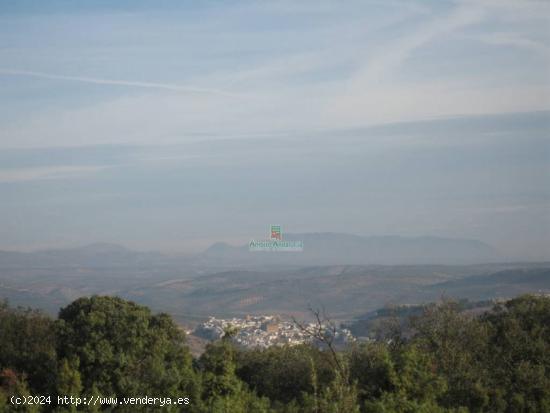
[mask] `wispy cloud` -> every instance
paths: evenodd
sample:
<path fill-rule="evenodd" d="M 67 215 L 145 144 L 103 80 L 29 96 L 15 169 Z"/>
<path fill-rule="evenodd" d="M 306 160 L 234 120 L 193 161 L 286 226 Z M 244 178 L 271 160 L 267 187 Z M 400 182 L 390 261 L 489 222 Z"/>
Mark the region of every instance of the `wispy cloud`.
<path fill-rule="evenodd" d="M 105 166 L 52 166 L 50 167 L 44 167 L 22 168 L 0 170 L 0 183 L 10 183 L 32 181 L 36 180 L 78 178 L 90 174 L 95 173 L 108 167 Z"/>
<path fill-rule="evenodd" d="M 493 45 L 512 46 L 528 50 L 536 53 L 546 58 L 550 58 L 550 47 L 541 42 L 524 37 L 517 33 L 500 32 L 479 36 L 477 38 L 485 43 Z"/>
<path fill-rule="evenodd" d="M 75 146 L 103 143 L 176 143 L 216 136 L 253 136 L 366 126 L 372 124 L 468 114 L 496 113 L 550 109 L 549 91 L 539 59 L 513 59 L 529 53 L 546 54 L 550 46 L 541 19 L 547 9 L 529 0 L 457 0 L 443 4 L 375 0 L 351 2 L 345 9 L 328 0 L 321 9 L 289 1 L 270 3 L 239 3 L 229 6 L 221 5 L 200 11 L 201 19 L 189 19 L 186 13 L 162 14 L 152 20 L 144 13 L 112 15 L 110 23 L 98 31 L 98 16 L 84 13 L 72 16 L 70 25 L 53 17 L 40 18 L 35 32 L 27 32 L 19 21 L 0 29 L 23 47 L 0 47 L 0 58 L 11 65 L 0 69 L 0 80 L 9 86 L 10 95 L 0 102 L 9 110 L 0 115 L 0 147 Z M 12 82 L 12 75 L 64 81 L 69 86 L 60 93 L 53 81 L 36 88 L 34 83 Z M 98 96 L 76 88 L 70 89 L 70 82 L 104 85 L 109 94 Z M 58 38 L 58 33 L 73 32 L 84 24 L 93 35 Z M 134 34 L 144 32 L 156 34 L 135 45 Z M 156 92 L 125 94 L 122 87 Z M 84 76 L 87 66 L 102 75 Z M 494 46 L 487 58 L 487 43 Z M 48 105 L 36 104 L 45 96 Z M 146 83 L 131 79 L 150 79 Z"/>
<path fill-rule="evenodd" d="M 484 17 L 484 9 L 479 7 L 472 7 L 458 6 L 445 15 L 435 15 L 427 24 L 423 24 L 420 28 L 412 32 L 407 33 L 394 41 L 381 47 L 381 51 L 370 58 L 366 57 L 364 66 L 360 68 L 356 76 L 352 79 L 353 83 L 360 82 L 375 83 L 379 81 L 381 76 L 388 76 L 401 65 L 418 49 L 435 39 L 467 26 L 481 21 Z"/>
<path fill-rule="evenodd" d="M 217 89 L 205 88 L 193 86 L 189 86 L 152 82 L 143 82 L 123 80 L 118 80 L 77 76 L 71 76 L 47 73 L 33 71 L 15 70 L 0 69 L 0 74 L 14 76 L 26 76 L 46 79 L 72 81 L 102 85 L 110 85 L 151 89 L 155 89 L 168 90 L 174 92 L 197 94 L 210 94 L 234 97 L 237 97 L 237 94 Z"/>

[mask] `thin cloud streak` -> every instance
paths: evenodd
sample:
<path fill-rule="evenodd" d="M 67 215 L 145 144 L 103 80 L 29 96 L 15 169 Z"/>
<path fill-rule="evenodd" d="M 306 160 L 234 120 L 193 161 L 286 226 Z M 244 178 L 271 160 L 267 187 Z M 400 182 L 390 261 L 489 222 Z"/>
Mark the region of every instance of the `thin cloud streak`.
<path fill-rule="evenodd" d="M 14 76 L 26 76 L 47 79 L 72 81 L 95 84 L 102 85 L 112 85 L 143 88 L 168 90 L 176 92 L 191 93 L 220 95 L 228 97 L 241 97 L 239 95 L 217 89 L 203 88 L 192 86 L 186 86 L 152 82 L 143 82 L 120 80 L 107 79 L 75 76 L 70 76 L 31 71 L 12 70 L 0 69 L 0 74 Z"/>
<path fill-rule="evenodd" d="M 441 17 L 441 16 L 434 17 L 432 21 L 413 32 L 399 38 L 392 44 L 385 46 L 380 54 L 371 59 L 367 59 L 365 64 L 359 71 L 355 78 L 352 79 L 355 90 L 357 81 L 364 82 L 367 84 L 377 84 L 384 75 L 386 77 L 401 66 L 414 52 L 439 37 L 453 32 L 470 25 L 481 22 L 485 16 L 485 10 L 481 8 L 458 6 L 451 11 L 449 15 Z"/>
<path fill-rule="evenodd" d="M 83 176 L 103 170 L 107 168 L 107 166 L 55 166 L 53 167 L 19 168 L 12 170 L 0 170 L 0 184 L 5 183 L 13 183 L 49 179 L 47 180 L 56 179 L 79 178 Z"/>
<path fill-rule="evenodd" d="M 514 46 L 532 51 L 542 56 L 547 59 L 550 59 L 550 47 L 541 42 L 523 37 L 517 34 L 498 33 L 494 33 L 489 35 L 479 36 L 477 38 L 485 43 L 493 45 L 510 46 Z"/>

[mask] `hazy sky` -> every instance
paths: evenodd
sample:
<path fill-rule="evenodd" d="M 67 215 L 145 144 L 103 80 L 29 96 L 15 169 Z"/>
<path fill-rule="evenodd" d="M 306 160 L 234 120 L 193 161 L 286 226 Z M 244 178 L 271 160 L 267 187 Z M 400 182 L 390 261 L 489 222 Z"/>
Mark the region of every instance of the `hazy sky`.
<path fill-rule="evenodd" d="M 533 0 L 411 1 L 262 1 L 192 2 L 170 1 L 0 1 L 0 249 L 27 249 L 111 241 L 134 247 L 178 251 L 197 250 L 216 240 L 239 242 L 265 234 L 268 224 L 280 223 L 287 232 L 339 231 L 367 235 L 383 234 L 432 235 L 476 238 L 490 243 L 515 257 L 550 258 L 550 2 Z"/>

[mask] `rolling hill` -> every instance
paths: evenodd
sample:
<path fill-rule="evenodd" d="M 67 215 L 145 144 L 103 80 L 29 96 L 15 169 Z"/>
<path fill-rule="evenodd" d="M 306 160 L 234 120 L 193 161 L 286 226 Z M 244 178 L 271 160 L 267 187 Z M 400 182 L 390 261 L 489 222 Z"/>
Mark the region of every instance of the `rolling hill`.
<path fill-rule="evenodd" d="M 112 244 L 96 244 L 72 249 L 39 251 L 30 253 L 0 252 L 0 298 L 7 298 L 14 304 L 38 306 L 53 313 L 77 297 L 94 294 L 117 295 L 148 305 L 158 311 L 167 311 L 180 320 L 199 319 L 212 315 L 224 317 L 258 313 L 272 313 L 305 315 L 308 306 L 323 306 L 338 319 L 347 319 L 388 304 L 416 304 L 437 299 L 443 294 L 459 298 L 482 299 L 509 297 L 526 292 L 550 292 L 550 263 L 499 263 L 479 264 L 499 257 L 490 246 L 477 241 L 425 237 L 415 238 L 393 237 L 362 237 L 346 234 L 323 233 L 319 234 L 287 234 L 284 239 L 303 239 L 305 247 L 304 253 L 249 252 L 247 246 L 237 247 L 218 243 L 198 255 L 185 257 L 169 256 L 153 252 L 137 252 Z M 476 262 L 467 266 L 463 262 Z"/>

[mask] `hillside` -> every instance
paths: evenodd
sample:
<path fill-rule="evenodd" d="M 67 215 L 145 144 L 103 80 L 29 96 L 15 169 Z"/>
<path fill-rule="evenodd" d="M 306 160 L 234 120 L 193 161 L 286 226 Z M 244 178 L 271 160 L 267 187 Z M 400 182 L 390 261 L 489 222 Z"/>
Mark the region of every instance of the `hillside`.
<path fill-rule="evenodd" d="M 426 261 L 440 259 L 473 259 L 476 249 L 478 259 L 496 254 L 490 247 L 476 241 L 429 238 L 376 237 L 366 238 L 345 234 L 316 234 L 286 235 L 284 239 L 304 239 L 304 253 L 250 253 L 247 248 L 216 244 L 203 253 L 188 257 L 167 256 L 159 253 L 133 251 L 114 244 L 96 244 L 72 249 L 39 251 L 30 253 L 0 252 L 0 296 L 15 304 L 39 306 L 53 314 L 62 306 L 79 297 L 97 294 L 122 296 L 150 306 L 156 310 L 169 312 L 181 321 L 192 322 L 208 316 L 240 316 L 252 313 L 274 313 L 304 315 L 308 306 L 323 306 L 339 319 L 349 319 L 361 313 L 391 304 L 416 304 L 437 299 L 444 293 L 458 298 L 481 299 L 514 296 L 521 293 L 545 291 L 549 289 L 548 263 L 518 263 L 455 265 L 427 264 L 377 265 L 351 264 L 355 261 L 390 260 L 393 249 L 393 261 L 415 261 L 422 254 Z M 337 260 L 346 264 L 333 264 Z M 454 248 L 454 258 L 449 255 Z"/>
<path fill-rule="evenodd" d="M 209 315 L 226 316 L 237 316 L 262 313 L 278 313 L 302 316 L 307 314 L 307 306 L 324 306 L 335 318 L 348 319 L 364 312 L 394 303 L 405 304 L 415 304 L 437 300 L 443 295 L 461 298 L 489 299 L 514 296 L 525 291 L 550 293 L 550 264 L 540 268 L 535 265 L 504 265 L 460 266 L 343 266 L 309 267 L 296 270 L 274 271 L 229 271 L 187 280 L 176 280 L 160 283 L 145 289 L 133 289 L 124 292 L 122 296 L 140 301 L 154 308 L 161 308 L 179 318 L 187 316 L 202 317 Z M 485 285 L 483 289 L 474 288 L 468 291 L 465 286 L 478 280 Z"/>

